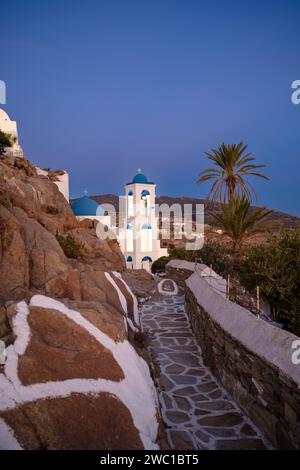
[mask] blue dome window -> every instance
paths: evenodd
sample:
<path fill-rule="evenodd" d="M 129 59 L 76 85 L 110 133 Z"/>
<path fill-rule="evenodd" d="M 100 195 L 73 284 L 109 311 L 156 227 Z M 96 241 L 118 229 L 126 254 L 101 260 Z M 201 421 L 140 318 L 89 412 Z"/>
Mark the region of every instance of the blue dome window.
<path fill-rule="evenodd" d="M 127 258 L 127 262 L 132 262 L 133 261 L 132 256 L 128 256 Z"/>
<path fill-rule="evenodd" d="M 91 199 L 86 196 L 84 196 L 80 198 L 71 203 L 71 207 L 73 212 L 75 216 L 90 216 L 103 215 L 97 213 L 98 209 L 98 205 L 99 206 L 97 202 Z M 104 213 L 103 209 L 101 208 L 103 212 Z"/>
<path fill-rule="evenodd" d="M 148 190 L 143 190 L 141 193 L 141 197 L 145 197 L 151 194 L 150 193 Z"/>
<path fill-rule="evenodd" d="M 128 196 L 133 196 L 133 191 L 130 190 L 128 193 Z"/>
<path fill-rule="evenodd" d="M 133 230 L 133 225 L 131 224 L 127 224 L 127 229 Z"/>
<path fill-rule="evenodd" d="M 146 223 L 144 223 L 141 228 L 144 229 L 151 229 L 152 228 L 150 224 Z"/>
<path fill-rule="evenodd" d="M 151 257 L 147 256 L 146 256 L 142 258 L 142 262 L 143 262 L 147 261 L 152 262 L 152 261 Z"/>

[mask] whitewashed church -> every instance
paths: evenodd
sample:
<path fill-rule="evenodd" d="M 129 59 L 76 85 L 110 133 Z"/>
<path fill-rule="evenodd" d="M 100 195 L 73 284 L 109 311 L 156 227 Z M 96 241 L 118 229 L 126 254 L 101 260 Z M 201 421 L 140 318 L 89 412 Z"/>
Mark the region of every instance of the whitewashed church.
<path fill-rule="evenodd" d="M 166 248 L 161 248 L 159 239 L 158 220 L 155 211 L 155 183 L 148 181 L 147 177 L 139 169 L 132 181 L 125 185 L 126 211 L 123 226 L 119 228 L 119 242 L 129 268 L 138 269 L 142 268 L 150 270 L 152 262 L 162 256 L 167 256 L 168 252 Z"/>
<path fill-rule="evenodd" d="M 81 220 L 87 218 L 96 220 L 109 227 L 116 235 L 122 251 L 125 257 L 128 269 L 142 269 L 150 270 L 153 262 L 160 257 L 169 255 L 167 249 L 161 248 L 159 239 L 158 220 L 155 211 L 155 183 L 148 181 L 147 177 L 139 169 L 138 172 L 131 181 L 125 185 L 125 196 L 124 213 L 119 214 L 119 227 L 112 226 L 110 214 L 100 205 L 86 195 L 72 202 L 71 207 L 77 218 Z M 19 144 L 18 138 L 17 123 L 11 120 L 8 115 L 4 110 L 0 109 L 0 130 L 10 135 L 12 140 L 12 147 L 6 149 L 6 155 L 13 157 L 24 157 L 23 151 Z M 69 174 L 65 171 L 57 172 L 55 184 L 69 203 Z M 45 177 L 49 177 L 49 171 L 36 167 L 37 173 Z"/>

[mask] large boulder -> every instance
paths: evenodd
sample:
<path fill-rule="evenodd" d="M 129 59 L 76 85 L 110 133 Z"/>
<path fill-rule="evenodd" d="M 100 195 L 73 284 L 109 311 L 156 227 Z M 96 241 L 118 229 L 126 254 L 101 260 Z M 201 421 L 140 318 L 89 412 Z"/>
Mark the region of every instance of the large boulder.
<path fill-rule="evenodd" d="M 135 295 L 140 298 L 145 298 L 149 297 L 156 288 L 156 282 L 152 274 L 143 269 L 135 270 L 130 270 L 128 269 L 121 274 L 123 278 L 130 287 Z"/>
<path fill-rule="evenodd" d="M 147 365 L 126 339 L 116 340 L 113 330 L 104 332 L 96 326 L 97 320 L 92 322 L 84 315 L 60 302 L 44 296 L 37 295 L 32 297 L 29 304 L 23 301 L 11 306 L 9 317 L 16 340 L 7 349 L 7 358 L 4 371 L 0 376 L 0 448 L 47 449 L 146 449 L 156 448 L 158 426 L 155 391 Z"/>
<path fill-rule="evenodd" d="M 135 427 L 129 410 L 118 397 L 111 394 L 98 392 L 98 395 L 73 393 L 69 396 L 38 400 L 21 405 L 15 409 L 4 412 L 2 416 L 12 429 L 24 449 L 63 450 L 140 450 L 144 448 L 138 431 Z"/>

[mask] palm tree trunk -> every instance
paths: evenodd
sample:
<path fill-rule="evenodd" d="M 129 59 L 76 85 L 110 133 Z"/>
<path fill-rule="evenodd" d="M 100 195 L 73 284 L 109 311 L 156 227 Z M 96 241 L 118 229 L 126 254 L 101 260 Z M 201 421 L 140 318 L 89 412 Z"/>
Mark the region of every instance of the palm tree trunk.
<path fill-rule="evenodd" d="M 233 183 L 231 182 L 230 181 L 228 186 L 229 192 L 229 203 L 233 201 L 234 199 L 235 191 L 235 187 Z"/>
<path fill-rule="evenodd" d="M 241 251 L 241 246 L 239 243 L 235 242 L 233 244 L 233 251 L 234 249 L 232 260 L 233 260 L 232 267 L 233 273 L 238 270 L 240 261 Z"/>

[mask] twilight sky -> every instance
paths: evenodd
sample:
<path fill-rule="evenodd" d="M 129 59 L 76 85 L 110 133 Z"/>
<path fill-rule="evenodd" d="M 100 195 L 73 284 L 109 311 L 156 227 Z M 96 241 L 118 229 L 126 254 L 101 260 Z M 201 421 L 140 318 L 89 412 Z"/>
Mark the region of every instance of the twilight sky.
<path fill-rule="evenodd" d="M 70 172 L 71 196 L 78 197 L 87 189 L 92 194 L 114 193 L 123 195 L 123 187 L 141 167 L 150 180 L 158 183 L 157 194 L 204 197 L 207 188 L 198 188 L 195 183 L 198 173 L 208 165 L 203 153 L 222 143 L 246 142 L 258 161 L 266 164 L 270 182 L 256 181 L 260 204 L 299 215 L 300 159 L 300 107 L 291 103 L 291 82 L 300 78 L 300 0 L 293 0 L 135 0 L 10 0 L 1 4 L 0 46 L 1 50 L 0 77 L 7 84 L 7 104 L 3 108 L 18 122 L 19 139 L 27 157 L 40 166 L 55 169 L 66 169 Z"/>

